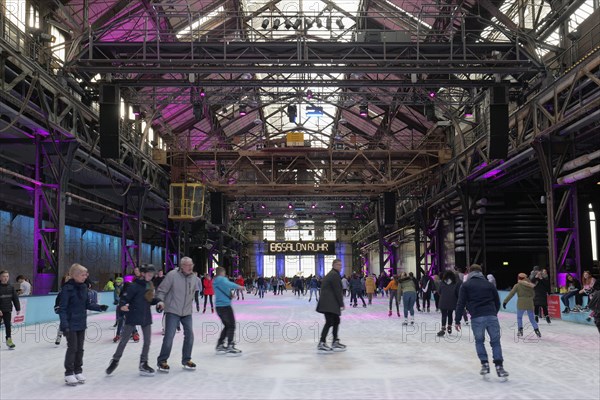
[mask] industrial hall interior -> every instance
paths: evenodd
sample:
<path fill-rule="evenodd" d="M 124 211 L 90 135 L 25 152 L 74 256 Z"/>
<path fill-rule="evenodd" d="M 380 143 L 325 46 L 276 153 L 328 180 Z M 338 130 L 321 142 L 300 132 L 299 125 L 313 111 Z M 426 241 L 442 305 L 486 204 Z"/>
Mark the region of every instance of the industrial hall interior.
<path fill-rule="evenodd" d="M 597 399 L 600 392 L 600 314 L 595 318 L 592 301 L 600 271 L 600 0 L 0 0 L 0 270 L 9 273 L 3 291 L 16 293 L 20 302 L 0 327 L 0 398 L 106 398 L 106 388 L 126 398 L 345 398 L 397 398 L 401 395 L 455 398 L 543 398 L 563 396 Z M 121 307 L 113 283 L 137 281 L 140 269 L 167 275 L 178 268 L 189 256 L 199 280 L 193 312 L 195 374 L 158 374 L 151 385 L 130 386 L 138 377 L 133 342 L 108 384 L 104 371 L 116 346 L 114 320 Z M 446 334 L 438 310 L 440 281 L 466 278 L 473 263 L 496 286 L 502 306 L 498 312 L 509 382 L 482 381 L 470 327 Z M 88 313 L 85 357 L 86 385 L 65 386 L 61 371 L 64 345 L 54 345 L 60 317 L 52 309 L 74 263 L 88 268 L 88 288 L 109 311 Z M 369 304 L 347 297 L 339 330 L 348 351 L 323 357 L 315 354 L 323 319 L 312 297 L 338 261 L 342 278 L 360 283 Z M 235 360 L 214 357 L 213 327 L 221 328 L 219 316 L 207 308 L 204 279 L 211 281 L 218 267 L 244 287 L 242 298 L 233 300 L 243 356 Z M 548 282 L 543 307 L 522 329 L 522 298 L 510 300 L 519 281 L 531 279 L 537 297 L 541 272 Z M 418 310 L 410 324 L 400 316 L 407 299 L 393 309 L 388 283 L 413 277 Z M 163 316 L 152 305 L 152 365 L 164 336 Z M 173 352 L 179 352 L 184 336 L 177 332 Z M 365 276 L 376 281 L 374 292 L 365 289 Z M 198 383 L 206 396 L 192 390 Z"/>

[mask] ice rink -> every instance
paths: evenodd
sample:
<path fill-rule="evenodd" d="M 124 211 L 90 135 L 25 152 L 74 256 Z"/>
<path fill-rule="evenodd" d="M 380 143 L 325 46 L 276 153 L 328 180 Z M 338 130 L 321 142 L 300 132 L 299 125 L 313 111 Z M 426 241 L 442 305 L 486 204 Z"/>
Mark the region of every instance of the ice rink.
<path fill-rule="evenodd" d="M 267 294 L 263 300 L 251 295 L 234 304 L 238 327 L 238 348 L 244 351 L 241 357 L 216 356 L 213 352 L 220 327 L 217 314 L 194 313 L 194 343 L 193 360 L 199 366 L 195 372 L 181 369 L 182 332 L 177 334 L 169 362 L 171 369 L 169 374 L 158 373 L 153 377 L 139 377 L 137 366 L 142 343 L 129 342 L 119 366 L 112 376 L 106 376 L 104 371 L 116 347 L 112 340 L 114 333 L 114 312 L 89 316 L 83 368 L 87 383 L 68 388 L 64 383 L 63 368 L 66 340 L 59 347 L 54 344 L 57 322 L 18 329 L 12 334 L 17 348 L 11 351 L 6 348 L 3 331 L 0 355 L 0 399 L 8 399 L 345 399 L 479 399 L 483 398 L 522 399 L 600 399 L 600 335 L 595 327 L 557 321 L 540 323 L 542 339 L 537 340 L 529 324 L 525 328 L 525 339 L 516 340 L 516 314 L 500 313 L 505 367 L 510 374 L 508 382 L 500 382 L 493 371 L 489 382 L 479 376 L 479 365 L 469 327 L 464 327 L 462 334 L 453 333 L 450 338 L 438 338 L 436 334 L 440 325 L 440 313 L 416 313 L 416 326 L 402 327 L 400 317 L 387 317 L 387 301 L 377 298 L 369 308 L 347 308 L 343 313 L 339 336 L 349 351 L 332 354 L 318 354 L 316 348 L 324 318 L 315 311 L 315 301 L 308 303 L 308 297 L 296 298 L 289 292 L 283 296 Z M 149 364 L 154 368 L 162 340 L 160 314 L 155 314 Z"/>

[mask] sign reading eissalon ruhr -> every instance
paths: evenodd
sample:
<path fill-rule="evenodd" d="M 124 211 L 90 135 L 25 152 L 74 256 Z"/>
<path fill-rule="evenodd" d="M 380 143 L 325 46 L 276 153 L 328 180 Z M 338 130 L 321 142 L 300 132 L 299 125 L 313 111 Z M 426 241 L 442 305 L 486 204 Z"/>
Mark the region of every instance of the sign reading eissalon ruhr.
<path fill-rule="evenodd" d="M 265 248 L 265 254 L 270 255 L 283 254 L 290 255 L 294 254 L 303 255 L 314 255 L 318 254 L 335 255 L 335 242 L 331 241 L 322 241 L 318 242 L 314 241 L 309 242 L 303 241 L 286 241 L 284 242 L 267 242 Z"/>

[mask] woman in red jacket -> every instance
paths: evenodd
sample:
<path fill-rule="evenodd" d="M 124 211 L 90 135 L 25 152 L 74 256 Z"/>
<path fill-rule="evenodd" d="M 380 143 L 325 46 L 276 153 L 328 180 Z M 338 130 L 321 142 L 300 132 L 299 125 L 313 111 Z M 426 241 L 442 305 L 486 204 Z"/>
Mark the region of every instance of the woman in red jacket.
<path fill-rule="evenodd" d="M 245 281 L 242 275 L 238 275 L 237 279 L 235 281 L 236 284 L 242 287 L 245 287 Z M 244 296 L 243 289 L 236 289 L 237 300 L 241 299 L 240 298 L 240 293 L 243 301 L 244 300 Z"/>
<path fill-rule="evenodd" d="M 213 314 L 214 312 L 213 300 L 214 292 L 212 277 L 208 275 L 210 274 L 205 274 L 203 280 L 204 307 L 203 312 L 204 314 L 206 311 L 207 300 L 210 299 L 211 311 Z"/>

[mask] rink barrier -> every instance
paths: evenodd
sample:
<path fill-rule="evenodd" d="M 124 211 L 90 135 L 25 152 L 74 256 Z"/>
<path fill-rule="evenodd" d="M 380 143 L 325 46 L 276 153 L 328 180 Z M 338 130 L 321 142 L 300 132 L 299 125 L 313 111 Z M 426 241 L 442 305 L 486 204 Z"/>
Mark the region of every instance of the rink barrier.
<path fill-rule="evenodd" d="M 576 313 L 572 312 L 566 314 L 562 313 L 562 309 L 564 309 L 564 305 L 560 299 L 561 295 L 557 294 L 552 294 L 548 296 L 549 306 L 554 300 L 554 304 L 558 303 L 559 310 L 554 313 L 550 310 L 551 319 L 561 319 L 565 321 L 589 325 L 594 325 L 593 319 L 587 322 L 586 318 L 589 316 L 589 312 L 580 312 Z M 517 298 L 516 294 L 507 304 L 506 310 L 501 308 L 501 311 L 505 312 L 516 313 Z M 498 290 L 501 305 L 510 292 L 511 291 Z M 571 311 L 575 305 L 575 297 L 569 298 Z M 588 297 L 584 295 L 583 302 L 583 306 L 585 307 L 588 301 Z"/>
<path fill-rule="evenodd" d="M 24 324 L 27 325 L 58 321 L 59 317 L 54 311 L 54 307 L 57 294 L 55 292 L 47 295 L 36 295 L 19 297 L 25 316 Z M 106 312 L 114 312 L 116 307 L 113 303 L 114 299 L 114 295 L 112 291 L 106 292 L 98 292 L 98 303 L 110 306 Z M 88 314 L 97 312 L 92 311 L 88 311 Z M 13 309 L 13 319 L 15 314 Z"/>

